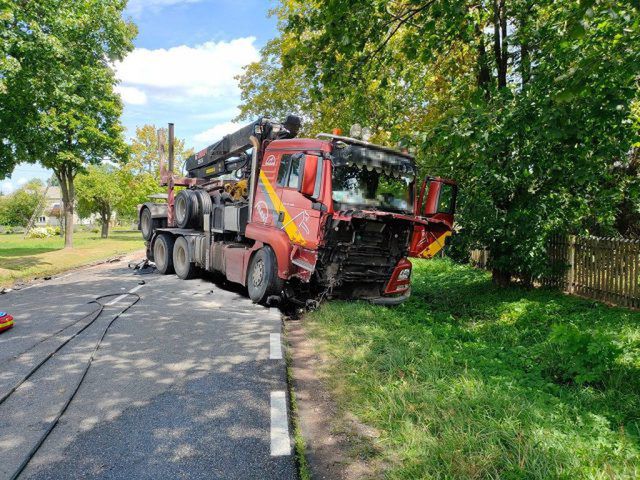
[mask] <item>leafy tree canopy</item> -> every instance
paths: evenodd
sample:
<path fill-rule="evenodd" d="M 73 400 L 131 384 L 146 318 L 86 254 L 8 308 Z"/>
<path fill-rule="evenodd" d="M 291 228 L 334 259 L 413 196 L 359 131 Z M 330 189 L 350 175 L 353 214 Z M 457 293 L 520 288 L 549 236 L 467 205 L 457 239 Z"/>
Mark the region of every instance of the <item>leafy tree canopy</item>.
<path fill-rule="evenodd" d="M 44 185 L 39 179 L 33 179 L 25 184 L 25 185 L 12 194 L 0 197 L 0 225 L 26 227 L 38 207 L 43 191 Z"/>
<path fill-rule="evenodd" d="M 136 32 L 135 26 L 122 18 L 126 0 L 41 0 L 37 1 L 7 0 L 0 7 L 0 174 L 7 175 L 19 161 L 38 162 L 54 171 L 62 189 L 67 227 L 65 246 L 72 246 L 74 196 L 74 178 L 88 164 L 98 164 L 106 157 L 116 161 L 125 160 L 128 153 L 119 119 L 122 109 L 120 97 L 113 91 L 117 81 L 111 65 L 133 48 L 132 40 Z"/>
<path fill-rule="evenodd" d="M 255 114 L 254 108 L 280 110 L 293 107 L 312 123 L 309 131 L 358 123 L 374 128 L 376 142 L 407 145 L 415 149 L 422 172 L 454 177 L 462 186 L 458 216 L 461 232 L 457 241 L 490 247 L 496 281 L 507 281 L 514 274 L 528 280 L 545 272 L 545 247 L 548 236 L 556 232 L 607 234 L 632 231 L 629 222 L 638 211 L 637 151 L 639 139 L 637 107 L 640 69 L 640 26 L 639 3 L 619 0 L 542 1 L 524 0 L 325 0 L 321 1 L 283 0 L 276 9 L 281 35 L 263 50 L 261 61 L 248 67 L 241 79 L 243 98 L 242 115 Z"/>
<path fill-rule="evenodd" d="M 136 128 L 136 135 L 131 140 L 130 147 L 131 157 L 127 167 L 136 172 L 146 172 L 153 175 L 159 179 L 160 168 L 159 161 L 159 147 L 158 138 L 159 134 L 163 139 L 163 143 L 165 156 L 165 161 L 168 161 L 168 132 L 166 128 L 159 129 L 154 125 L 146 124 Z M 189 156 L 193 154 L 193 149 L 186 149 L 184 139 L 174 138 L 174 172 L 181 172 L 183 168 L 184 163 Z"/>

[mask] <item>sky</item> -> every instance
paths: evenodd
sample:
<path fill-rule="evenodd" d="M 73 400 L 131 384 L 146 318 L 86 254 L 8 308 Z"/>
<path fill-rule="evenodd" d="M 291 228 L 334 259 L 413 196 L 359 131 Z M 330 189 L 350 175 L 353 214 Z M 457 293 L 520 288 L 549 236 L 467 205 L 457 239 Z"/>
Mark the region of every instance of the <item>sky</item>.
<path fill-rule="evenodd" d="M 159 127 L 171 122 L 175 123 L 176 136 L 186 140 L 186 145 L 200 149 L 235 129 L 232 119 L 237 115 L 240 95 L 235 76 L 242 72 L 242 67 L 258 59 L 260 50 L 268 40 L 276 36 L 276 18 L 268 16 L 268 10 L 274 6 L 274 0 L 130 0 L 125 15 L 137 24 L 139 32 L 134 42 L 135 48 L 115 69 L 121 84 L 116 88 L 124 103 L 122 122 L 127 131 L 127 139 L 134 136 L 136 125 L 153 124 Z M 35 164 L 19 164 L 9 178 L 0 179 L 0 190 L 7 195 L 33 178 L 39 178 L 45 181 L 52 173 Z"/>

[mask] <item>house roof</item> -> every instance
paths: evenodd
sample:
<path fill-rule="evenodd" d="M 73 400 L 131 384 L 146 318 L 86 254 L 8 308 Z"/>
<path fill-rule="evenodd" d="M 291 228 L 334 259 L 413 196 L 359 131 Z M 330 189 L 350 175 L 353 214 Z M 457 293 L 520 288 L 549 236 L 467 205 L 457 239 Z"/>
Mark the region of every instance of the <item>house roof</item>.
<path fill-rule="evenodd" d="M 49 200 L 58 200 L 62 198 L 61 191 L 60 187 L 54 186 L 50 186 L 47 192 L 46 198 Z"/>

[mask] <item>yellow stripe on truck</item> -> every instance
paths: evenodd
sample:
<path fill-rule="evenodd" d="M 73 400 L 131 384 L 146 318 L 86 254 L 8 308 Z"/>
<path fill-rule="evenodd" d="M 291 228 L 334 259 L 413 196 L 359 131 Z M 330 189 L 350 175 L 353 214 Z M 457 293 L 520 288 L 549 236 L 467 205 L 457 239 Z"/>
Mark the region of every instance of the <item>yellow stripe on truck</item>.
<path fill-rule="evenodd" d="M 283 212 L 283 227 L 292 242 L 296 243 L 303 246 L 307 243 L 286 208 L 282 203 L 279 197 L 263 171 L 261 169 L 259 179 L 276 211 L 276 216 Z"/>
<path fill-rule="evenodd" d="M 430 244 L 427 248 L 420 253 L 419 257 L 424 258 L 432 258 L 445 246 L 446 238 L 452 235 L 452 231 L 447 231 L 439 237 L 437 237 L 435 241 Z"/>

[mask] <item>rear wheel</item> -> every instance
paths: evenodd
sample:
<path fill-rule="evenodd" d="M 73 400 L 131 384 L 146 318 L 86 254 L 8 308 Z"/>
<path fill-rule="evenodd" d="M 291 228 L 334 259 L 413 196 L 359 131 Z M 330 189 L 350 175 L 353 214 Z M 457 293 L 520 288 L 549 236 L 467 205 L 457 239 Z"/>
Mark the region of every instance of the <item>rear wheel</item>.
<path fill-rule="evenodd" d="M 173 249 L 173 266 L 178 277 L 182 279 L 190 279 L 196 277 L 197 270 L 195 263 L 191 261 L 189 250 L 188 242 L 184 236 L 179 236 L 175 242 Z"/>
<path fill-rule="evenodd" d="M 194 216 L 194 208 L 197 208 L 197 203 L 195 206 L 193 201 L 197 201 L 193 194 L 193 192 L 189 190 L 182 190 L 176 195 L 174 203 L 174 208 L 176 225 L 180 228 L 189 228 Z"/>
<path fill-rule="evenodd" d="M 174 272 L 173 258 L 174 238 L 170 235 L 162 232 L 156 239 L 153 246 L 154 260 L 158 271 L 163 274 L 170 274 Z"/>
<path fill-rule="evenodd" d="M 142 235 L 145 240 L 149 240 L 153 237 L 154 230 L 161 227 L 162 222 L 161 219 L 153 218 L 150 209 L 147 207 L 143 207 L 140 216 L 140 227 Z"/>
<path fill-rule="evenodd" d="M 250 299 L 256 303 L 265 304 L 269 296 L 278 295 L 282 292 L 283 283 L 277 274 L 277 261 L 273 252 L 270 247 L 264 247 L 257 251 L 252 257 L 247 274 L 247 286 Z"/>

